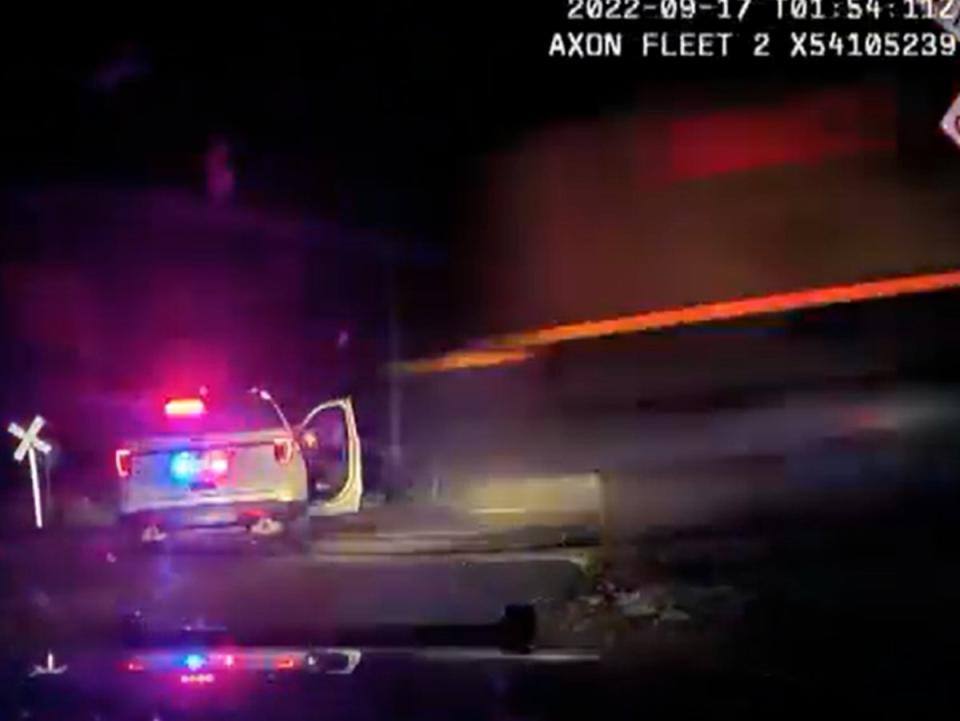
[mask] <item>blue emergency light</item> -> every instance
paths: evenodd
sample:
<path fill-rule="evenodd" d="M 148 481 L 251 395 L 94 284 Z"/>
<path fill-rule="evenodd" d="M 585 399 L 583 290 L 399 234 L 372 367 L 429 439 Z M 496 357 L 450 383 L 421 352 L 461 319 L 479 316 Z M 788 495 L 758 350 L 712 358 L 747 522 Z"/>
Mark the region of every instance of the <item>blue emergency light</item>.
<path fill-rule="evenodd" d="M 195 455 L 189 452 L 184 451 L 175 454 L 172 458 L 170 465 L 170 472 L 174 479 L 184 482 L 188 482 L 193 480 L 200 470 L 200 459 Z"/>
<path fill-rule="evenodd" d="M 190 671 L 196 671 L 202 668 L 207 663 L 205 658 L 202 654 L 190 653 L 184 659 L 184 664 Z"/>

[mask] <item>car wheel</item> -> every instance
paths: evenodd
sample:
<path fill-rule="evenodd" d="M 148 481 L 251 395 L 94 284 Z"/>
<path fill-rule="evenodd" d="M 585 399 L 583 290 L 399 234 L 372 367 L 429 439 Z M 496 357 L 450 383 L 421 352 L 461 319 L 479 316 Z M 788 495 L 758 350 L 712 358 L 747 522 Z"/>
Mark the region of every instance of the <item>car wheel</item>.
<path fill-rule="evenodd" d="M 127 550 L 131 552 L 159 552 L 163 548 L 167 535 L 157 525 L 146 525 L 131 518 L 122 524 L 122 541 Z"/>
<path fill-rule="evenodd" d="M 297 549 L 305 551 L 309 550 L 312 539 L 312 531 L 311 520 L 308 514 L 304 511 L 292 517 L 287 521 L 286 530 L 286 536 L 289 542 Z"/>

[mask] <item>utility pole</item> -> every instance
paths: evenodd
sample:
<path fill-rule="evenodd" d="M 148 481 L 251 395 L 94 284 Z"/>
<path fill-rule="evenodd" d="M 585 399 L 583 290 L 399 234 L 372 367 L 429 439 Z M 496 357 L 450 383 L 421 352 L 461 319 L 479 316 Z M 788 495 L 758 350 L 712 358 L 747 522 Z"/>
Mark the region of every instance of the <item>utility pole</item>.
<path fill-rule="evenodd" d="M 388 433 L 387 484 L 389 489 L 397 489 L 401 481 L 402 453 L 402 394 L 399 375 L 392 370 L 388 374 Z M 401 357 L 401 328 L 399 312 L 399 299 L 395 252 L 391 252 L 388 270 L 388 342 L 389 368 L 395 368 Z"/>

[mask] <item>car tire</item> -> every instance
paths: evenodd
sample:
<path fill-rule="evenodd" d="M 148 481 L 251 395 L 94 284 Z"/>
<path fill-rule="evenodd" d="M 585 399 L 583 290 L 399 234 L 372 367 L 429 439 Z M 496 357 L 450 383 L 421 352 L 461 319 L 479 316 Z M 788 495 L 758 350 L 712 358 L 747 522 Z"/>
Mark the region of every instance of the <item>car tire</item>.
<path fill-rule="evenodd" d="M 312 526 L 310 517 L 304 508 L 289 518 L 286 524 L 285 534 L 288 542 L 298 550 L 308 551 L 312 540 Z"/>
<path fill-rule="evenodd" d="M 152 553 L 159 552 L 163 547 L 163 542 L 145 542 L 143 538 L 144 524 L 135 518 L 126 518 L 121 520 L 120 529 L 120 539 L 123 546 L 126 551 L 133 554 Z"/>

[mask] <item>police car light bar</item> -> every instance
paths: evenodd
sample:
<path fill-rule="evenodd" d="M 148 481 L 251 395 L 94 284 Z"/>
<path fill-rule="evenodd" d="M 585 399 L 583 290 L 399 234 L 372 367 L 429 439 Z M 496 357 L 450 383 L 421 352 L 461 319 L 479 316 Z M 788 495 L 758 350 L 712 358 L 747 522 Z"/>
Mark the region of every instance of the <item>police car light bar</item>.
<path fill-rule="evenodd" d="M 169 400 L 164 407 L 165 414 L 169 417 L 193 417 L 205 414 L 206 408 L 203 400 L 199 398 L 178 398 Z"/>

